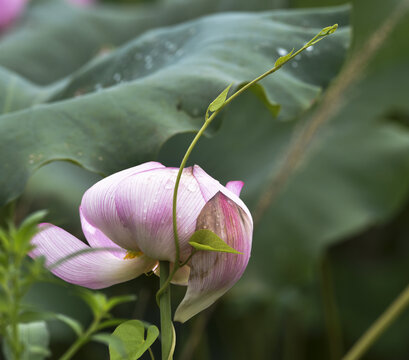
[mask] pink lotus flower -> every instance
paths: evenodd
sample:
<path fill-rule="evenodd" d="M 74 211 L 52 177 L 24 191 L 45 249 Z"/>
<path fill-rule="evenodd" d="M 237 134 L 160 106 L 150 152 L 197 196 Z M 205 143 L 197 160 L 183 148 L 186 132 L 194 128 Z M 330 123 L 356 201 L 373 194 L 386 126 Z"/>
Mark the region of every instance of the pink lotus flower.
<path fill-rule="evenodd" d="M 24 10 L 27 0 L 0 0 L 0 31 L 5 29 L 12 25 L 17 18 L 21 15 Z"/>
<path fill-rule="evenodd" d="M 158 272 L 158 260 L 174 262 L 175 256 L 172 223 L 172 198 L 178 168 L 167 168 L 158 162 L 148 162 L 112 175 L 102 180 L 93 186 L 84 194 L 80 208 L 80 214 L 83 232 L 91 248 L 109 248 L 110 250 L 84 252 L 50 269 L 54 274 L 68 282 L 94 289 L 105 288 L 117 283 L 126 281 L 153 270 Z M 198 165 L 183 170 L 178 195 L 177 219 L 180 242 L 180 262 L 186 261 L 193 249 L 188 242 L 192 234 L 197 230 L 206 228 L 214 232 L 228 244 L 242 254 L 199 251 L 193 255 L 189 263 L 178 270 L 172 282 L 182 285 L 187 285 L 187 292 L 175 315 L 175 320 L 183 322 L 209 306 L 233 286 L 245 270 L 250 256 L 253 224 L 250 212 L 239 197 L 243 183 L 239 181 L 230 181 L 225 187 L 206 173 Z M 41 231 L 32 239 L 35 249 L 30 253 L 31 257 L 45 256 L 47 266 L 77 251 L 91 249 L 87 245 L 62 229 L 51 224 L 40 224 Z"/>

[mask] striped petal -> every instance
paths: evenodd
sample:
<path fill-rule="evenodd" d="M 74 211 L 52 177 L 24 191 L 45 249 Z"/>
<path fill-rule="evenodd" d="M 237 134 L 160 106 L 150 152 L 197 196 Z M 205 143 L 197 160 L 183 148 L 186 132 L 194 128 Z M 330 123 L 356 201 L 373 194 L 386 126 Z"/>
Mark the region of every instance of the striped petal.
<path fill-rule="evenodd" d="M 175 321 L 185 322 L 193 316 L 211 305 L 235 284 L 244 272 L 250 256 L 253 226 L 252 220 L 247 211 L 221 192 L 217 192 L 215 196 L 207 202 L 197 219 L 197 230 L 205 228 L 213 231 L 229 245 L 243 254 L 220 253 L 214 252 L 200 251 L 193 256 L 189 265 L 191 269 L 186 295 L 176 311 L 175 316 Z"/>
<path fill-rule="evenodd" d="M 105 178 L 94 185 L 84 194 L 81 205 L 81 210 L 83 215 L 89 224 L 103 232 L 108 238 L 121 247 L 128 250 L 138 251 L 140 250 L 131 231 L 126 227 L 124 227 L 118 216 L 114 197 L 116 189 L 121 181 L 129 176 L 150 171 L 154 169 L 165 168 L 162 164 L 155 162 L 148 162 L 132 168 L 121 171 Z"/>
<path fill-rule="evenodd" d="M 226 184 L 226 188 L 232 192 L 237 196 L 240 196 L 241 191 L 243 187 L 244 183 L 243 181 L 231 181 Z"/>
<path fill-rule="evenodd" d="M 86 239 L 90 246 L 94 248 L 110 248 L 110 250 L 106 250 L 115 256 L 123 259 L 126 254 L 126 250 L 125 250 L 114 243 L 102 232 L 90 224 L 86 219 L 82 211 L 80 206 L 80 217 L 82 229 Z"/>
<path fill-rule="evenodd" d="M 172 219 L 172 213 L 173 193 L 178 169 L 166 168 L 158 169 L 130 176 L 123 180 L 118 186 L 115 195 L 115 203 L 121 223 L 132 233 L 137 245 L 147 256 L 161 260 L 175 261 L 175 252 Z M 205 202 L 195 178 L 192 174 L 192 168 L 185 168 L 182 174 L 178 192 L 177 214 L 178 230 L 180 249 L 180 257 L 182 261 L 190 254 L 191 248 L 187 241 L 195 230 L 197 217 L 205 204 Z"/>
<path fill-rule="evenodd" d="M 218 192 L 224 193 L 223 194 L 232 200 L 245 211 L 252 223 L 252 218 L 250 213 L 248 209 L 242 200 L 238 196 L 244 183 L 240 181 L 235 181 L 227 183 L 226 188 L 222 185 L 216 180 L 209 175 L 202 169 L 198 165 L 194 165 L 193 170 L 193 175 L 197 180 L 199 184 L 200 189 L 205 199 L 205 201 L 209 201 Z M 239 183 L 241 183 L 241 188 L 239 189 Z"/>
<path fill-rule="evenodd" d="M 121 282 L 127 281 L 151 270 L 157 262 L 145 256 L 127 260 L 123 260 L 106 251 L 94 251 L 81 241 L 64 230 L 51 224 L 41 224 L 39 232 L 33 237 L 32 242 L 35 247 L 29 254 L 32 258 L 43 256 L 46 258 L 46 266 L 48 267 L 60 260 L 79 251 L 84 252 L 69 259 L 57 266 L 51 268 L 51 272 L 55 275 L 68 282 L 85 287 L 93 289 L 105 288 Z"/>

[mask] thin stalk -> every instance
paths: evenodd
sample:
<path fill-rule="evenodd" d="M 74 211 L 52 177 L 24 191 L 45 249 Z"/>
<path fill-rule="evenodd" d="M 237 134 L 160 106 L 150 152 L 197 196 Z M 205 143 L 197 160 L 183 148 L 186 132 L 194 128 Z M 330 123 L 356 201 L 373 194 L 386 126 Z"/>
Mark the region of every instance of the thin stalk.
<path fill-rule="evenodd" d="M 172 359 L 172 355 L 173 331 L 173 327 L 171 315 L 171 298 L 170 287 L 166 287 L 159 299 L 160 312 L 161 328 L 162 360 L 167 360 Z M 170 263 L 165 261 L 160 261 L 160 285 L 162 289 L 162 287 L 169 277 L 170 269 Z"/>
<path fill-rule="evenodd" d="M 88 342 L 92 334 L 97 331 L 100 320 L 99 318 L 95 318 L 85 333 L 81 336 L 77 338 L 77 339 L 67 350 L 60 358 L 59 360 L 67 360 L 71 359 L 84 344 Z"/>
<path fill-rule="evenodd" d="M 7 285 L 11 284 L 7 291 L 10 310 L 10 317 L 11 333 L 9 337 L 11 347 L 13 354 L 15 360 L 20 360 L 22 353 L 22 345 L 20 342 L 18 327 L 18 312 L 19 314 L 21 296 L 20 295 L 20 283 L 19 279 L 20 277 L 21 259 L 19 255 L 15 251 L 11 256 L 11 269 L 8 270 L 11 274 Z"/>
<path fill-rule="evenodd" d="M 361 337 L 342 359 L 344 360 L 357 360 L 361 358 L 375 342 L 389 327 L 398 317 L 409 305 L 409 284 L 396 299 L 392 303 L 385 311 L 365 333 Z"/>
<path fill-rule="evenodd" d="M 187 150 L 182 160 L 177 176 L 174 189 L 172 213 L 173 219 L 173 227 L 175 251 L 175 257 L 173 269 L 165 283 L 161 287 L 157 293 L 156 297 L 158 304 L 160 298 L 164 291 L 169 285 L 175 273 L 180 267 L 180 250 L 178 233 L 177 228 L 177 202 L 178 190 L 183 170 L 196 144 L 207 128 L 220 111 L 238 96 L 269 75 L 277 71 L 285 64 L 306 49 L 324 38 L 324 36 L 331 34 L 336 29 L 337 25 L 334 25 L 331 31 L 323 35 L 322 32 L 318 34 L 301 48 L 295 52 L 287 55 L 288 57 L 280 63 L 248 83 L 242 87 L 229 97 L 224 102 L 220 107 L 209 116 L 207 111 L 206 114 L 206 118 L 204 123 L 194 138 Z"/>
<path fill-rule="evenodd" d="M 327 254 L 324 254 L 321 263 L 321 286 L 323 305 L 325 323 L 328 339 L 330 358 L 332 360 L 339 360 L 342 358 L 343 350 L 343 343 L 342 332 L 339 317 L 338 309 L 336 301 L 332 275 L 331 271 L 330 262 Z"/>
<path fill-rule="evenodd" d="M 155 358 L 153 352 L 149 346 L 148 350 L 151 360 L 155 360 Z"/>

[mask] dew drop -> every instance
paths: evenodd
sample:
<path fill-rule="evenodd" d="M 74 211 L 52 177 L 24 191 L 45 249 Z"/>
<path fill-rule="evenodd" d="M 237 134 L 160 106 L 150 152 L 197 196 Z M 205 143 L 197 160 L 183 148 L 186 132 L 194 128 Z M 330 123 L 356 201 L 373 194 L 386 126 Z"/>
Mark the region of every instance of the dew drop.
<path fill-rule="evenodd" d="M 306 51 L 309 52 L 313 51 L 314 47 L 315 46 L 311 46 L 307 48 Z"/>
<path fill-rule="evenodd" d="M 174 188 L 175 183 L 170 179 L 166 182 L 165 187 L 165 189 L 169 190 Z"/>
<path fill-rule="evenodd" d="M 288 53 L 286 49 L 279 47 L 278 46 L 277 51 L 280 56 L 284 56 L 285 55 Z"/>
<path fill-rule="evenodd" d="M 188 185 L 188 189 L 190 192 L 194 192 L 197 191 L 197 185 L 193 183 L 192 183 Z"/>
<path fill-rule="evenodd" d="M 176 45 L 169 41 L 166 41 L 165 43 L 165 47 L 168 51 L 172 52 L 176 51 Z"/>
<path fill-rule="evenodd" d="M 152 56 L 148 55 L 147 55 L 144 60 L 145 62 L 145 68 L 147 69 L 151 69 L 153 65 L 153 61 Z"/>
<path fill-rule="evenodd" d="M 121 74 L 119 73 L 115 73 L 113 77 L 114 81 L 118 82 L 117 83 L 121 81 Z"/>
<path fill-rule="evenodd" d="M 99 92 L 99 90 L 100 92 L 103 88 L 102 84 L 98 83 L 94 86 L 95 91 Z"/>

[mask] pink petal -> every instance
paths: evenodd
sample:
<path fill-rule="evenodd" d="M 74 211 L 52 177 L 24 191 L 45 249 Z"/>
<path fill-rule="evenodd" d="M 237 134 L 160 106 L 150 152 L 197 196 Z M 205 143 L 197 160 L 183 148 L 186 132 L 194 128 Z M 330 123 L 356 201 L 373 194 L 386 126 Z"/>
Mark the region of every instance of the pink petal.
<path fill-rule="evenodd" d="M 240 196 L 240 192 L 241 192 L 243 185 L 244 187 L 244 182 L 242 181 L 231 181 L 226 184 L 226 188 L 232 192 L 237 196 Z"/>
<path fill-rule="evenodd" d="M 155 162 L 148 162 L 135 167 L 118 172 L 103 179 L 87 190 L 82 199 L 81 208 L 83 215 L 87 220 L 87 222 L 104 233 L 108 238 L 121 247 L 130 250 L 139 251 L 139 248 L 132 233 L 129 229 L 123 226 L 117 212 L 114 195 L 119 183 L 124 179 L 129 176 L 146 172 L 156 169 L 165 168 L 162 164 Z"/>
<path fill-rule="evenodd" d="M 88 222 L 83 214 L 81 207 L 80 208 L 80 216 L 82 228 L 84 234 L 90 246 L 96 248 L 101 247 L 112 248 L 116 250 L 107 250 L 115 256 L 123 259 L 126 254 L 126 250 L 125 250 L 114 243 L 103 233 Z"/>
<path fill-rule="evenodd" d="M 64 280 L 71 283 L 93 289 L 105 288 L 118 283 L 130 280 L 142 274 L 151 270 L 157 262 L 144 256 L 132 259 L 124 260 L 114 256 L 110 253 L 106 251 L 96 251 L 81 254 L 70 259 L 51 269 L 52 273 Z M 47 267 L 53 264 L 59 260 L 69 255 L 81 250 L 90 249 L 88 246 L 64 230 L 51 224 L 41 224 L 39 233 L 34 236 L 32 243 L 36 247 L 28 254 L 33 258 L 45 255 Z"/>
<path fill-rule="evenodd" d="M 173 192 L 178 169 L 166 168 L 164 169 L 157 169 L 127 177 L 117 188 L 115 202 L 121 222 L 132 234 L 137 246 L 149 257 L 161 260 L 175 261 L 175 252 L 173 236 L 172 213 Z M 177 218 L 179 239 L 181 254 L 181 260 L 185 259 L 190 253 L 191 249 L 188 240 L 195 230 L 196 220 L 205 203 L 197 182 L 192 173 L 192 168 L 186 168 L 183 172 L 178 192 Z"/>
<path fill-rule="evenodd" d="M 23 12 L 27 2 L 27 0 L 0 0 L 0 29 L 4 29 L 11 25 Z"/>
<path fill-rule="evenodd" d="M 234 191 L 221 185 L 220 183 L 209 175 L 202 169 L 198 165 L 194 165 L 193 170 L 193 174 L 197 180 L 201 191 L 206 201 L 214 197 L 215 194 L 219 191 L 232 200 L 243 209 L 251 220 L 252 224 L 252 217 L 247 207 Z M 237 190 L 238 187 L 236 183 L 235 189 Z"/>
<path fill-rule="evenodd" d="M 238 204 L 219 191 L 204 207 L 197 220 L 197 230 L 205 228 L 213 231 L 232 247 L 243 254 L 220 253 L 200 251 L 193 256 L 190 263 L 191 270 L 186 294 L 182 302 L 177 309 L 175 315 L 175 321 L 185 322 L 193 316 L 211 305 L 235 284 L 244 272 L 250 257 L 253 227 L 252 220 Z"/>

